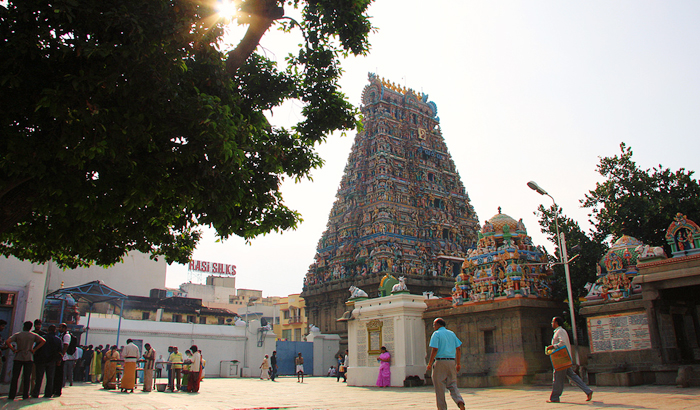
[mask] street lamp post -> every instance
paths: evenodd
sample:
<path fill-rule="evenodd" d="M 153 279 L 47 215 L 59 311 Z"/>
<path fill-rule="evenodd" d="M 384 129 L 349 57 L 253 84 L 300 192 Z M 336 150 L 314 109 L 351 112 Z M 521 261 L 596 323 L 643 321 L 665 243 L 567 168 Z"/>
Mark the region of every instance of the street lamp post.
<path fill-rule="evenodd" d="M 570 311 L 570 317 L 572 328 L 574 343 L 574 350 L 575 364 L 578 365 L 580 364 L 578 349 L 578 344 L 577 327 L 575 319 L 573 300 L 569 268 L 569 263 L 566 244 L 563 234 L 560 234 L 558 223 L 558 218 L 559 210 L 554 198 L 543 189 L 534 181 L 527 182 L 528 187 L 542 195 L 545 195 L 551 198 L 557 212 L 555 216 L 555 224 L 558 245 L 560 250 L 560 260 L 564 267 L 568 298 L 568 303 Z"/>

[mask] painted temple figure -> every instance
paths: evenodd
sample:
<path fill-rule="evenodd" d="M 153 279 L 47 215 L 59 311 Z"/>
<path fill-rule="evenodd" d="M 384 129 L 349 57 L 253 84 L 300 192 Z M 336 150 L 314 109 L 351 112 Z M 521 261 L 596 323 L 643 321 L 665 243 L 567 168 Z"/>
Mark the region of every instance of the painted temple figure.
<path fill-rule="evenodd" d="M 551 272 L 547 267 L 547 258 L 540 247 L 533 246 L 531 239 L 527 234 L 521 218 L 518 222 L 502 212 L 499 206 L 499 213 L 483 223 L 482 229 L 478 234 L 477 248 L 471 251 L 462 265 L 462 271 L 455 279 L 452 298 L 454 306 L 472 303 L 519 297 L 534 298 L 551 298 L 551 289 L 549 279 Z"/>

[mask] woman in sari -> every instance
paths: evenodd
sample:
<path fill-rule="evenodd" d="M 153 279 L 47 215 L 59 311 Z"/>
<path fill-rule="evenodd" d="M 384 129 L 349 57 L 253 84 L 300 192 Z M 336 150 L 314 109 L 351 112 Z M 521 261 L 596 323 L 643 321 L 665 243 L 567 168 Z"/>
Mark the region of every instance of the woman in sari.
<path fill-rule="evenodd" d="M 117 366 L 120 355 L 115 344 L 104 356 L 105 362 L 103 380 L 103 387 L 106 389 L 112 389 L 116 388 L 117 372 Z"/>
<path fill-rule="evenodd" d="M 378 378 L 376 384 L 379 387 L 390 387 L 391 377 L 390 365 L 391 355 L 383 345 L 381 348 L 381 352 L 377 360 L 380 362 Z"/>
<path fill-rule="evenodd" d="M 104 348 L 100 344 L 95 350 L 92 359 L 90 367 L 90 382 L 99 382 L 102 374 L 102 360 L 103 354 L 102 349 Z"/>

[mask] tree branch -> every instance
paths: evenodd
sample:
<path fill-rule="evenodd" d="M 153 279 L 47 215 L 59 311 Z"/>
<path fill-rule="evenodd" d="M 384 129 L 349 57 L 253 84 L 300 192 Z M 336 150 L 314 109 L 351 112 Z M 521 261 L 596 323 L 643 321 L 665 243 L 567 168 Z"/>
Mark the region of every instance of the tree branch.
<path fill-rule="evenodd" d="M 245 14 L 239 18 L 240 22 L 249 24 L 249 27 L 245 35 L 235 49 L 228 53 L 226 63 L 226 70 L 228 75 L 233 76 L 238 69 L 244 64 L 247 59 L 255 50 L 264 34 L 270 27 L 274 21 L 284 16 L 284 11 L 282 7 L 277 4 L 277 0 L 250 0 L 241 5 L 241 12 Z"/>

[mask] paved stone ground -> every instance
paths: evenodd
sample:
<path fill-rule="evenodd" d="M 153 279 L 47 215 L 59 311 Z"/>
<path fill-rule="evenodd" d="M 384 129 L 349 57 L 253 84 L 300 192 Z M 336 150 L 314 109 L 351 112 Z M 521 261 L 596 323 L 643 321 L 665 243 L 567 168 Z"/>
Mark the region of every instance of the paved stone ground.
<path fill-rule="evenodd" d="M 20 400 L 9 402 L 6 397 L 0 398 L 1 409 L 29 408 L 34 409 L 137 409 L 313 409 L 407 409 L 422 410 L 435 409 L 433 387 L 397 388 L 352 387 L 342 383 L 337 383 L 335 378 L 307 377 L 302 385 L 292 377 L 283 377 L 274 382 L 251 379 L 204 379 L 199 394 L 147 392 L 137 390 L 133 393 L 122 393 L 118 391 L 101 389 L 99 384 L 76 383 L 73 387 L 64 388 L 61 398 Z M 700 409 L 700 388 L 681 389 L 670 386 L 647 385 L 627 388 L 603 387 L 592 387 L 595 391 L 592 402 L 585 402 L 585 395 L 577 387 L 567 386 L 559 404 L 546 404 L 550 389 L 544 386 L 524 386 L 476 389 L 460 389 L 469 409 L 694 409 Z M 456 405 L 450 402 L 450 409 L 457 409 Z"/>

